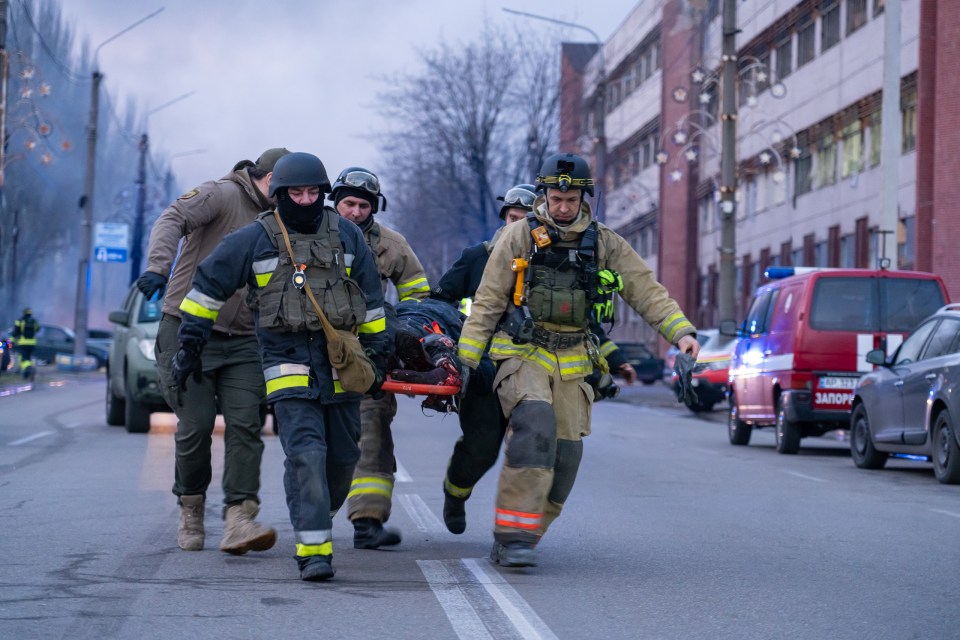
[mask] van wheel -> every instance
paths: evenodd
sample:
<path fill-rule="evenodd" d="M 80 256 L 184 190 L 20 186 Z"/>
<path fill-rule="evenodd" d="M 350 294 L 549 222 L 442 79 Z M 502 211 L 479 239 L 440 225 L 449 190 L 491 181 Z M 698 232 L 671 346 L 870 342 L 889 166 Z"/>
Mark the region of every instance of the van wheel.
<path fill-rule="evenodd" d="M 106 421 L 109 426 L 121 426 L 124 424 L 125 412 L 125 404 L 124 400 L 116 397 L 112 392 L 108 372 L 107 379 L 105 399 Z"/>
<path fill-rule="evenodd" d="M 960 452 L 950 416 L 947 410 L 943 410 L 938 414 L 933 431 L 933 463 L 935 475 L 939 482 L 946 484 L 960 484 Z"/>
<path fill-rule="evenodd" d="M 799 426 L 794 422 L 787 419 L 785 415 L 785 410 L 783 398 L 781 396 L 777 398 L 776 409 L 775 438 L 777 452 L 783 454 L 795 454 L 799 451 L 801 437 Z"/>
<path fill-rule="evenodd" d="M 731 444 L 741 446 L 749 444 L 752 432 L 752 426 L 739 419 L 737 405 L 734 397 L 731 396 L 729 402 L 728 425 L 728 436 Z"/>
<path fill-rule="evenodd" d="M 863 469 L 879 469 L 883 468 L 889 456 L 886 452 L 877 451 L 873 443 L 870 426 L 865 407 L 861 402 L 854 410 L 851 417 L 850 442 L 851 456 L 856 466 Z"/>
<path fill-rule="evenodd" d="M 147 433 L 150 429 L 150 407 L 141 403 L 137 402 L 128 395 L 125 402 L 125 421 L 127 433 Z"/>

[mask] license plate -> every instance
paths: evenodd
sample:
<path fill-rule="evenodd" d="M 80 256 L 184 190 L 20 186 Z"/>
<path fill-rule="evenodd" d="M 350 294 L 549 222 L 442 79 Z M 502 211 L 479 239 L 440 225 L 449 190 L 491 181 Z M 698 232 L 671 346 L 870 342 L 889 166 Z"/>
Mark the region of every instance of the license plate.
<path fill-rule="evenodd" d="M 818 389 L 842 390 L 851 390 L 855 388 L 858 378 L 854 377 L 824 376 L 819 378 L 818 385 Z"/>

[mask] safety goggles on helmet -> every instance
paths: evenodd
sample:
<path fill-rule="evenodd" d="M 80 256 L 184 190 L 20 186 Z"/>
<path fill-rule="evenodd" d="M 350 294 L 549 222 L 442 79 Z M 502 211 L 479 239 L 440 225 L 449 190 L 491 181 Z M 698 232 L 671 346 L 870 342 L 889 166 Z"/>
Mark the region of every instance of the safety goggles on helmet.
<path fill-rule="evenodd" d="M 518 207 L 528 210 L 532 210 L 533 204 L 536 198 L 536 194 L 532 191 L 521 187 L 513 187 L 506 192 L 504 196 L 499 196 L 497 199 L 503 202 L 505 206 Z"/>
<path fill-rule="evenodd" d="M 380 186 L 379 179 L 372 173 L 368 171 L 360 169 L 351 169 L 343 172 L 337 179 L 333 186 L 334 193 L 340 187 L 349 187 L 363 190 L 371 194 L 372 196 L 380 198 L 382 202 L 381 210 L 386 210 L 387 206 L 387 202 L 385 197 L 380 191 Z"/>

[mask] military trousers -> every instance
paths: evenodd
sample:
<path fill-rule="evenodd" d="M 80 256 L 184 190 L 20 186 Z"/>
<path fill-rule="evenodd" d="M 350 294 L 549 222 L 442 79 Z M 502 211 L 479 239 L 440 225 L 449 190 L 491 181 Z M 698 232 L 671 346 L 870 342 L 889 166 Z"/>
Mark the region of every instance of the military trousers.
<path fill-rule="evenodd" d="M 508 423 L 502 412 L 498 399 L 495 394 L 480 395 L 469 387 L 459 406 L 459 423 L 462 435 L 455 444 L 448 466 L 444 482 L 444 490 L 452 496 L 463 499 L 469 498 L 475 485 L 496 462 Z"/>
<path fill-rule="evenodd" d="M 290 518 L 296 536 L 297 556 L 332 555 L 332 517 L 345 501 L 355 465 L 360 457 L 358 442 L 360 435 L 359 402 L 323 404 L 317 399 L 284 398 L 273 403 L 279 431 L 279 436 L 285 456 L 284 467 L 284 485 Z"/>
<path fill-rule="evenodd" d="M 396 465 L 391 424 L 397 413 L 397 404 L 395 394 L 385 392 L 379 400 L 365 395 L 360 404 L 360 419 L 361 427 L 359 460 L 354 471 L 348 501 L 348 516 L 351 521 L 361 518 L 373 518 L 385 523 L 390 517 Z"/>
<path fill-rule="evenodd" d="M 179 347 L 177 333 L 181 321 L 174 316 L 164 315 L 160 323 L 156 343 L 156 355 L 161 387 L 165 398 L 179 419 L 175 439 L 175 476 L 173 490 L 174 495 L 205 495 L 212 479 L 211 449 L 213 431 L 218 410 L 223 416 L 225 424 L 224 439 L 225 456 L 222 483 L 225 504 L 235 504 L 247 499 L 259 501 L 260 473 L 264 444 L 261 436 L 262 420 L 265 410 L 265 386 L 258 344 L 255 336 L 228 336 L 219 332 L 213 332 L 201 355 L 203 373 L 199 383 L 190 376 L 184 392 L 175 387 L 171 371 L 173 358 Z"/>
<path fill-rule="evenodd" d="M 593 397 L 592 389 L 581 377 L 563 380 L 558 369 L 549 371 L 539 363 L 518 358 L 509 358 L 501 361 L 494 385 L 504 414 L 509 419 L 505 439 L 505 457 L 499 478 L 496 502 L 494 536 L 498 542 L 505 543 L 518 541 L 536 543 L 559 515 L 573 487 L 582 457 L 582 437 L 589 435 Z"/>

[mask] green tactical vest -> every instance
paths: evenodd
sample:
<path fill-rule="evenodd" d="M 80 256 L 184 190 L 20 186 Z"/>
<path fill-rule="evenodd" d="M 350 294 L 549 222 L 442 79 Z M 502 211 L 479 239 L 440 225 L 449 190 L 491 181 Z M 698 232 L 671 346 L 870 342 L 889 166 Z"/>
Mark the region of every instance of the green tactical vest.
<path fill-rule="evenodd" d="M 297 289 L 292 282 L 297 265 L 304 265 L 307 281 L 327 319 L 338 329 L 353 330 L 366 319 L 366 297 L 359 285 L 347 275 L 348 266 L 339 235 L 339 217 L 333 209 L 326 207 L 323 221 L 315 234 L 288 233 L 294 255 L 292 260 L 286 248 L 280 228 L 271 211 L 260 214 L 256 220 L 266 229 L 279 253 L 278 264 L 266 286 L 253 292 L 251 307 L 259 311 L 258 326 L 263 329 L 281 332 L 322 331 L 322 325 L 304 289 Z"/>
<path fill-rule="evenodd" d="M 584 234 L 579 241 L 563 242 L 556 238 L 550 245 L 533 253 L 526 275 L 527 297 L 527 306 L 535 322 L 546 322 L 584 329 L 588 328 L 592 294 L 596 287 L 596 231 L 594 227 Z M 531 215 L 527 220 L 531 227 L 540 224 Z"/>

